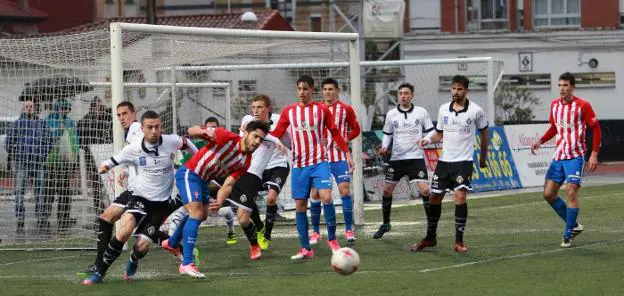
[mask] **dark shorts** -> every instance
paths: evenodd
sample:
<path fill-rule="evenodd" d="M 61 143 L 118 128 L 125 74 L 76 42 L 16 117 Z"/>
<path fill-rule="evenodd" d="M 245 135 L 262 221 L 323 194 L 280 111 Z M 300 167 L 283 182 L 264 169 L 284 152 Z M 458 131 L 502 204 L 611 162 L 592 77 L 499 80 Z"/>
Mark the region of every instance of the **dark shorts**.
<path fill-rule="evenodd" d="M 262 178 L 263 186 L 268 189 L 274 189 L 279 194 L 283 187 L 290 172 L 290 167 L 273 167 L 275 168 L 268 169 L 263 172 Z"/>
<path fill-rule="evenodd" d="M 137 226 L 133 235 L 153 241 L 154 234 L 160 227 L 165 220 L 169 215 L 171 211 L 171 206 L 170 201 L 150 201 L 140 196 L 132 195 L 129 200 L 126 209 L 126 213 L 130 213 L 136 218 Z"/>
<path fill-rule="evenodd" d="M 124 209 L 125 209 L 128 203 L 132 196 L 132 192 L 128 190 L 127 190 L 123 192 L 118 196 L 117 196 L 111 205 Z"/>
<path fill-rule="evenodd" d="M 390 183 L 397 184 L 403 176 L 407 176 L 409 182 L 428 182 L 428 174 L 426 166 L 424 159 L 407 159 L 405 160 L 400 160 L 390 161 L 388 167 L 386 171 L 385 180 L 386 183 Z"/>
<path fill-rule="evenodd" d="M 257 205 L 255 201 L 256 197 L 258 196 L 258 192 L 262 189 L 262 180 L 255 175 L 250 173 L 246 173 L 235 183 L 234 188 L 231 193 L 227 200 L 232 204 L 240 208 L 244 209 L 248 211 L 258 211 Z"/>
<path fill-rule="evenodd" d="M 431 192 L 438 194 L 462 189 L 473 190 L 470 184 L 473 170 L 473 162 L 471 161 L 450 162 L 438 161 L 431 183 Z"/>

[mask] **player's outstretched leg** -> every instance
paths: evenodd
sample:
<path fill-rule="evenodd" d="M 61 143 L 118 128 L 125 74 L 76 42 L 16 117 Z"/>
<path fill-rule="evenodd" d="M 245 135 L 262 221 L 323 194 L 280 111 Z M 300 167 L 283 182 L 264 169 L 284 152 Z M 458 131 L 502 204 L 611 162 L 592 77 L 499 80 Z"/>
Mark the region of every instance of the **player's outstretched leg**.
<path fill-rule="evenodd" d="M 320 230 L 320 218 L 322 205 L 320 200 L 317 195 L 310 200 L 310 205 L 311 221 L 313 229 L 313 233 L 310 237 L 310 245 L 314 245 L 318 244 L 321 239 Z"/>
<path fill-rule="evenodd" d="M 417 252 L 429 248 L 435 247 L 437 244 L 437 228 L 438 224 L 441 214 L 441 200 L 443 199 L 443 195 L 441 196 L 435 195 L 431 195 L 430 199 L 429 210 L 429 214 L 427 218 L 427 228 L 426 237 L 419 242 L 410 245 L 408 250 Z"/>

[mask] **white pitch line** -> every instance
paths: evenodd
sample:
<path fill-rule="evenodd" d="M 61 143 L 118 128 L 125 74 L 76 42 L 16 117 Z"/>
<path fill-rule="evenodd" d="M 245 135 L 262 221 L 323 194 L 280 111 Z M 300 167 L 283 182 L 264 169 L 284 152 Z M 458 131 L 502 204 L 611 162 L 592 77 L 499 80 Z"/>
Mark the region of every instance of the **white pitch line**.
<path fill-rule="evenodd" d="M 0 263 L 0 266 L 6 266 L 25 263 L 43 262 L 48 261 L 52 261 L 64 259 L 74 258 L 82 256 L 83 255 L 73 255 L 71 256 L 58 257 L 48 258 L 34 259 L 17 261 L 13 262 L 4 263 Z"/>
<path fill-rule="evenodd" d="M 519 258 L 542 255 L 547 254 L 560 252 L 567 251 L 571 251 L 577 249 L 582 249 L 592 247 L 605 246 L 621 242 L 624 242 L 624 239 L 618 239 L 620 240 L 615 240 L 599 242 L 584 245 L 576 246 L 572 248 L 562 248 L 543 251 L 535 252 L 530 252 L 513 255 L 497 257 L 489 259 L 480 260 L 458 264 L 438 267 L 434 268 L 427 268 L 418 271 L 424 273 L 438 271 L 443 270 L 460 268 L 468 266 L 505 260 Z"/>

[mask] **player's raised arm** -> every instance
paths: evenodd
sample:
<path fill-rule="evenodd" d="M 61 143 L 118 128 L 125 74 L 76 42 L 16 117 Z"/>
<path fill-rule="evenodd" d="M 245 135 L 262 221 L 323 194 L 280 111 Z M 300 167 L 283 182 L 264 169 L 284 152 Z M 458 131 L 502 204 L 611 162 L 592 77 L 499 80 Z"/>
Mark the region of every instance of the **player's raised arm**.
<path fill-rule="evenodd" d="M 361 131 L 361 128 L 359 124 L 353 108 L 347 108 L 346 111 L 346 119 L 347 125 L 349 129 L 349 132 L 347 136 L 347 141 L 349 142 L 356 138 L 356 137 L 360 135 Z"/>
<path fill-rule="evenodd" d="M 183 137 L 179 137 L 181 142 L 178 148 L 180 150 L 184 150 L 192 155 L 198 151 L 198 149 L 194 144 L 192 141 L 187 138 Z"/>
<path fill-rule="evenodd" d="M 213 142 L 216 141 L 216 133 L 215 129 L 211 128 L 206 129 L 201 127 L 202 126 L 193 126 L 189 128 L 188 129 L 188 134 L 190 137 L 194 137 L 201 138 L 205 140 Z"/>
<path fill-rule="evenodd" d="M 594 111 L 590 104 L 588 103 L 583 106 L 581 111 L 582 115 L 583 122 L 589 126 L 592 130 L 592 151 L 587 164 L 590 172 L 594 172 L 596 170 L 598 163 L 598 155 L 600 147 L 601 141 L 601 128 Z"/>
<path fill-rule="evenodd" d="M 290 124 L 288 116 L 289 110 L 287 107 L 286 109 L 284 109 L 280 115 L 279 121 L 277 123 L 274 130 L 269 134 L 278 138 L 278 139 L 282 137 L 287 130 Z"/>

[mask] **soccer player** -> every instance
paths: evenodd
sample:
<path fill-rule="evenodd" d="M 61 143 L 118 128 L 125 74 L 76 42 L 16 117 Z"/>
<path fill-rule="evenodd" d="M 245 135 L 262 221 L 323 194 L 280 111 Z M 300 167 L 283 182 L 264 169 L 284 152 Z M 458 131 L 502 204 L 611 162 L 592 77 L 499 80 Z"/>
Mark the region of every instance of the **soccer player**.
<path fill-rule="evenodd" d="M 132 194 L 128 199 L 125 211 L 121 217 L 122 225 L 106 248 L 101 261 L 96 262 L 97 270 L 90 278 L 84 280 L 82 284 L 89 285 L 101 283 L 109 267 L 121 254 L 123 246 L 134 232 L 139 237 L 133 248 L 124 277 L 128 280 L 135 274 L 139 259 L 145 256 L 149 249 L 155 230 L 159 228 L 161 224 L 170 212 L 170 202 L 174 181 L 174 162 L 176 150 L 186 149 L 193 154 L 197 149 L 184 138 L 176 135 L 162 135 L 162 129 L 160 117 L 155 111 L 145 111 L 141 119 L 142 130 L 144 134 L 143 140 L 127 146 L 119 153 L 100 165 L 99 173 L 104 173 L 120 164 L 131 164 L 137 169 L 134 177 Z"/>
<path fill-rule="evenodd" d="M 454 250 L 459 253 L 464 253 L 468 251 L 463 239 L 465 227 L 468 215 L 468 208 L 466 203 L 467 193 L 471 189 L 470 180 L 472 175 L 474 146 L 476 142 L 475 134 L 478 129 L 480 133 L 480 150 L 479 165 L 482 169 L 487 166 L 486 162 L 488 149 L 488 122 L 482 108 L 467 99 L 469 81 L 467 77 L 461 75 L 457 75 L 452 78 L 451 90 L 452 101 L 440 106 L 436 128 L 418 142 L 421 148 L 431 143 L 436 143 L 442 141 L 442 154 L 439 159 L 431 183 L 431 193 L 427 218 L 427 228 L 426 237 L 418 243 L 411 244 L 408 248 L 412 251 L 420 251 L 437 245 L 436 234 L 438 222 L 441 214 L 441 203 L 447 190 L 455 191 L 455 225 L 456 233 Z"/>
<path fill-rule="evenodd" d="M 237 238 L 233 228 L 234 220 L 234 213 L 231 206 L 224 206 L 218 210 L 218 214 L 224 218 L 226 225 L 228 229 L 226 239 L 226 245 L 233 245 L 237 244 Z M 183 220 L 183 218 L 189 214 L 185 207 L 180 207 L 169 217 L 169 226 L 166 231 L 167 231 L 169 235 L 173 234 L 178 226 L 179 222 Z M 217 118 L 213 117 L 208 117 L 204 123 L 204 128 L 216 128 L 220 126 Z M 219 187 L 214 183 L 222 184 L 224 180 L 215 180 L 208 184 L 211 196 L 216 196 L 216 193 Z M 207 141 L 201 139 L 197 139 L 192 142 L 199 150 L 206 145 Z M 180 163 L 185 164 L 193 155 L 189 153 L 185 153 Z M 198 250 L 196 250 L 196 254 L 198 258 Z M 196 264 L 200 260 L 195 260 Z M 181 199 L 178 193 L 178 199 Z"/>
<path fill-rule="evenodd" d="M 325 131 L 324 137 L 327 137 L 327 150 L 329 163 L 331 171 L 341 196 L 343 213 L 345 224 L 345 230 L 344 237 L 347 242 L 352 243 L 356 241 L 355 233 L 352 228 L 353 214 L 353 202 L 350 189 L 351 178 L 345 154 L 339 148 L 333 140 Z M 354 111 L 349 105 L 339 100 L 339 89 L 338 82 L 332 78 L 327 78 L 321 84 L 324 103 L 329 109 L 333 117 L 334 124 L 339 130 L 341 136 L 348 142 L 360 135 L 361 130 Z M 320 224 L 321 202 L 318 192 L 315 187 L 312 191 L 310 203 L 311 220 L 313 228 L 313 232 L 310 238 L 310 244 L 315 245 L 321 240 L 320 229 Z"/>
<path fill-rule="evenodd" d="M 391 230 L 390 220 L 392 203 L 392 195 L 396 185 L 403 176 L 407 176 L 411 190 L 414 192 L 418 190 L 423 201 L 423 205 L 427 214 L 429 198 L 428 174 L 424 158 L 423 150 L 416 144 L 422 137 L 433 129 L 433 124 L 428 113 L 424 108 L 411 104 L 414 97 L 414 86 L 408 83 L 403 83 L 398 88 L 398 106 L 387 113 L 384 124 L 382 145 L 378 152 L 381 155 L 387 155 L 389 146 L 392 142 L 392 151 L 385 178 L 382 200 L 383 223 L 372 237 L 379 240 L 387 232 Z"/>
<path fill-rule="evenodd" d="M 563 220 L 565 224 L 561 248 L 571 248 L 571 241 L 584 230 L 583 226 L 577 222 L 579 211 L 579 194 L 584 170 L 586 153 L 587 153 L 585 138 L 587 127 L 591 128 L 593 136 L 592 149 L 587 165 L 590 172 L 594 172 L 598 164 L 598 156 L 601 140 L 601 129 L 599 123 L 590 103 L 574 95 L 575 85 L 575 78 L 571 73 L 567 72 L 559 76 L 558 84 L 560 97 L 552 101 L 549 116 L 550 127 L 536 144 L 532 145 L 532 154 L 536 152 L 542 145 L 556 135 L 556 145 L 553 160 L 546 174 L 543 197 Z M 558 196 L 559 188 L 566 182 L 568 205 Z"/>
<path fill-rule="evenodd" d="M 127 176 L 127 190 L 119 195 L 98 218 L 99 226 L 97 233 L 97 255 L 94 264 L 88 266 L 86 270 L 77 274 L 82 277 L 88 277 L 96 271 L 97 267 L 97 262 L 101 262 L 104 252 L 111 240 L 113 233 L 113 225 L 120 218 L 124 211 L 129 198 L 132 196 L 133 180 L 136 173 L 134 167 L 124 168 L 118 179 L 118 183 L 123 184 Z M 141 125 L 136 119 L 137 116 L 134 105 L 129 102 L 125 101 L 120 103 L 116 106 L 116 114 L 119 121 L 125 132 L 125 142 L 126 146 L 139 141 L 143 138 L 143 133 L 141 129 Z"/>
<path fill-rule="evenodd" d="M 336 224 L 334 208 L 331 191 L 332 185 L 330 168 L 327 159 L 326 148 L 322 140 L 326 129 L 328 129 L 337 145 L 345 154 L 350 172 L 353 167 L 353 160 L 350 152 L 338 129 L 334 126 L 332 114 L 324 104 L 315 102 L 312 98 L 312 94 L 314 87 L 314 82 L 312 77 L 303 74 L 296 83 L 299 102 L 286 106 L 282 112 L 276 127 L 271 134 L 280 139 L 290 126 L 291 145 L 293 154 L 292 184 L 292 197 L 296 203 L 296 223 L 301 248 L 299 252 L 290 258 L 294 261 L 313 257 L 314 253 L 310 246 L 308 231 L 307 208 L 307 202 L 312 187 L 317 188 L 322 201 L 328 235 L 328 245 L 333 251 L 341 248 L 335 237 Z"/>
<path fill-rule="evenodd" d="M 247 124 L 243 138 L 222 128 L 206 129 L 199 126 L 192 127 L 188 129 L 189 136 L 202 138 L 209 143 L 194 154 L 189 161 L 176 172 L 176 185 L 189 214 L 181 223 L 169 239 L 162 242 L 162 247 L 176 254 L 180 252 L 178 245 L 182 239 L 183 260 L 179 267 L 179 272 L 196 278 L 205 278 L 204 274 L 200 273 L 193 262 L 193 251 L 200 223 L 205 220 L 209 209 L 209 197 L 208 182 L 214 179 L 227 177 L 217 194 L 217 198 L 230 195 L 234 184 L 239 177 L 245 174 L 250 165 L 252 153 L 261 145 L 268 132 L 267 124 L 257 121 Z"/>
<path fill-rule="evenodd" d="M 285 153 L 282 153 L 283 145 L 279 149 L 271 142 L 266 142 L 262 145 L 267 149 L 259 149 L 254 152 L 251 166 L 248 172 L 249 176 L 254 181 L 239 180 L 240 187 L 245 187 L 251 189 L 250 194 L 255 199 L 261 189 L 266 188 L 267 192 L 265 223 L 260 219 L 258 210 L 251 212 L 251 218 L 255 225 L 255 229 L 260 233 L 257 237 L 259 246 L 262 250 L 266 250 L 270 244 L 272 231 L 276 219 L 278 215 L 277 198 L 290 172 L 288 157 Z M 269 123 L 271 130 L 274 130 L 280 116 L 272 113 L 272 101 L 268 96 L 261 94 L 252 98 L 252 115 L 246 115 L 242 120 L 241 127 L 254 120 L 258 120 Z M 288 135 L 284 135 L 281 140 L 285 142 L 290 142 Z M 249 185 L 250 183 L 256 185 L 259 177 L 261 187 Z"/>

